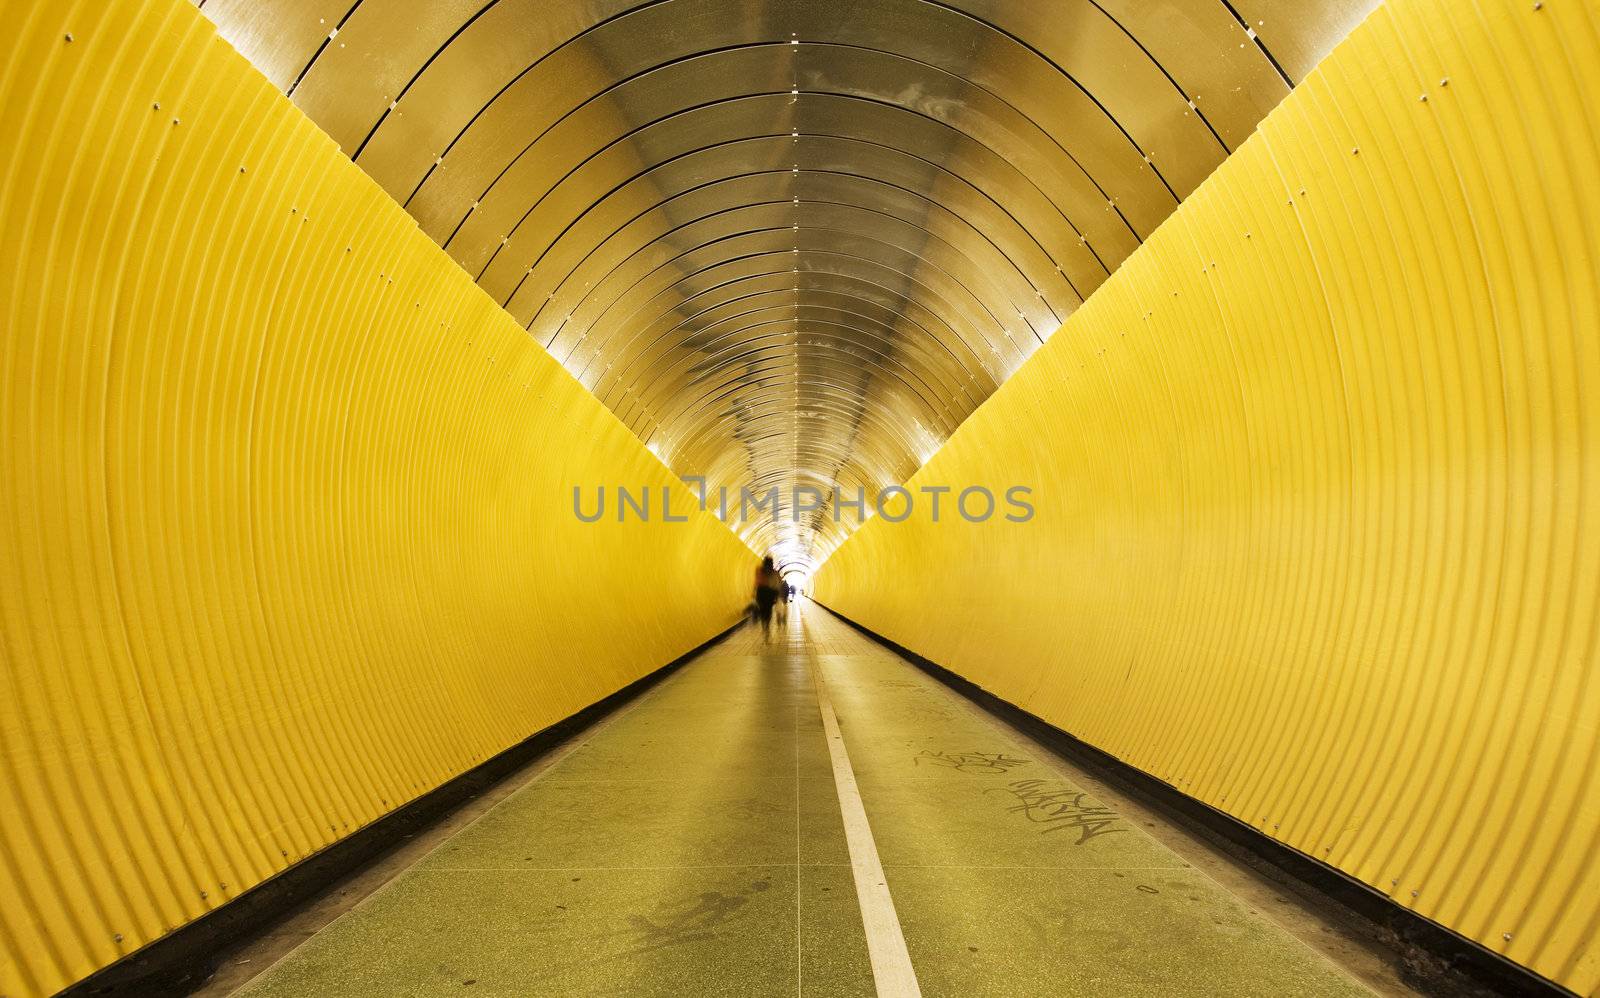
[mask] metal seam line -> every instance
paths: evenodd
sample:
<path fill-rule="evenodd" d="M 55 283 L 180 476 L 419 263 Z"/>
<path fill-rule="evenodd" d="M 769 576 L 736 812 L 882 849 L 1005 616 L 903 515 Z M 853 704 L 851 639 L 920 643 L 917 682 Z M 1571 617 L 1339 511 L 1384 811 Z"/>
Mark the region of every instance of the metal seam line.
<path fill-rule="evenodd" d="M 812 674 L 840 804 L 855 885 L 877 993 L 880 998 L 920 998 L 921 992 L 908 952 L 852 769 L 822 673 L 813 656 L 808 654 L 806 662 Z"/>

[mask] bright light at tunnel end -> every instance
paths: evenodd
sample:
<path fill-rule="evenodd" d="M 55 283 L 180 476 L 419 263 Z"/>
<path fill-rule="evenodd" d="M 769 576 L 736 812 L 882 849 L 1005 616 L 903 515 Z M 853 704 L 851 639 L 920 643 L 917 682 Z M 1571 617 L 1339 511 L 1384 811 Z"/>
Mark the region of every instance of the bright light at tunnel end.
<path fill-rule="evenodd" d="M 682 480 L 696 492 L 693 508 L 674 508 L 671 486 L 572 486 L 572 512 L 581 523 L 624 522 L 689 523 L 692 511 L 709 512 L 730 525 L 786 523 L 797 525 L 814 524 L 819 516 L 831 516 L 833 523 L 850 522 L 856 527 L 874 516 L 890 524 L 903 523 L 925 512 L 929 523 L 956 522 L 979 524 L 994 521 L 1025 524 L 1034 518 L 1033 489 L 1023 484 L 995 488 L 975 484 L 958 489 L 947 485 L 921 486 L 915 489 L 900 485 L 887 486 L 870 495 L 860 486 L 854 492 L 835 486 L 829 490 L 799 484 L 786 492 L 774 486 L 763 491 L 722 487 L 712 490 L 703 476 L 685 476 Z"/>

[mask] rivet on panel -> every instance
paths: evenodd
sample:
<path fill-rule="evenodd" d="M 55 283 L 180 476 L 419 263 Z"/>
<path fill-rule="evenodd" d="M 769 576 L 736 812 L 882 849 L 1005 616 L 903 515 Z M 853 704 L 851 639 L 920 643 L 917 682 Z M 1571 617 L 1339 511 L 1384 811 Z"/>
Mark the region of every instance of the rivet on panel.
<path fill-rule="evenodd" d="M 203 890 L 199 892 L 199 897 L 203 900 L 208 899 L 209 896 L 207 891 Z"/>
<path fill-rule="evenodd" d="M 1412 890 L 1410 893 L 1411 897 L 1415 899 L 1419 896 L 1419 890 Z"/>
<path fill-rule="evenodd" d="M 161 110 L 161 105 L 159 101 L 154 101 L 152 104 L 152 110 Z"/>
<path fill-rule="evenodd" d="M 244 175 L 247 171 L 245 166 L 241 165 L 239 168 L 239 173 Z"/>
<path fill-rule="evenodd" d="M 1444 77 L 1439 80 L 1439 85 L 1441 88 L 1448 87 L 1450 82 L 1450 77 Z"/>
<path fill-rule="evenodd" d="M 1419 95 L 1418 100 L 1419 102 L 1426 103 L 1429 97 L 1425 94 L 1421 94 L 1423 95 Z"/>
<path fill-rule="evenodd" d="M 1503 939 L 1508 942 L 1512 940 L 1513 934 L 1509 932 L 1505 932 L 1503 935 Z"/>
<path fill-rule="evenodd" d="M 176 126 L 180 124 L 180 118 L 174 117 L 171 122 L 172 126 Z"/>
<path fill-rule="evenodd" d="M 1351 151 L 1352 155 L 1359 155 L 1359 147 L 1353 147 Z"/>
<path fill-rule="evenodd" d="M 71 32 L 64 34 L 64 42 L 70 43 L 74 41 L 74 36 Z"/>
<path fill-rule="evenodd" d="M 121 943 L 124 938 L 123 934 L 119 933 L 114 933 L 113 939 L 115 943 Z"/>

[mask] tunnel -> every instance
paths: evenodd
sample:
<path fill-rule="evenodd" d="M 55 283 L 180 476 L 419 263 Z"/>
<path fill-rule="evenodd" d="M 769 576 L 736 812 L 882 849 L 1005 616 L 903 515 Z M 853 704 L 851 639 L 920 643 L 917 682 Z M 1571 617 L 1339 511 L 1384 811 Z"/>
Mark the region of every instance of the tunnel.
<path fill-rule="evenodd" d="M 1197 996 L 1600 994 L 1600 3 L 1564 0 L 7 0 L 0 99 L 0 996 L 704 995 Z"/>

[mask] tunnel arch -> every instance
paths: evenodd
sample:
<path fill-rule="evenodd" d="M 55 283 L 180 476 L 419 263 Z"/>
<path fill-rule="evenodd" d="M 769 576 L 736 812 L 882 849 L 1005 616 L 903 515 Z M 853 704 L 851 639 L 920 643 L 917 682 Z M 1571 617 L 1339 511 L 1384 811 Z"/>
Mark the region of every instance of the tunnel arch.
<path fill-rule="evenodd" d="M 764 407 L 760 419 L 776 432 L 736 437 L 730 419 L 679 431 L 697 403 L 692 314 L 720 293 L 704 286 L 714 274 L 781 281 L 785 227 L 806 248 L 788 269 L 801 309 L 839 290 L 862 291 L 906 318 L 854 328 L 843 314 L 826 342 L 795 336 L 788 346 L 804 369 L 854 335 L 866 376 L 841 390 L 885 417 L 830 427 L 831 413 L 806 415 L 809 433 L 832 432 L 838 441 L 868 441 L 898 420 L 930 421 L 946 435 L 1038 346 L 1241 140 L 1294 83 L 1306 51 L 1325 51 L 1372 5 L 1369 0 L 1267 9 L 1208 0 L 1174 19 L 1144 4 L 1079 0 L 1046 9 L 989 0 L 889 0 L 846 8 L 821 0 L 752 5 L 741 0 L 617 0 L 571 8 L 514 0 L 448 4 L 418 21 L 405 0 L 253 6 L 233 0 L 205 0 L 200 9 L 417 219 L 418 223 L 586 383 L 611 400 L 640 437 L 695 441 L 671 459 L 680 475 L 718 468 L 734 488 L 794 454 L 795 413 Z M 879 381 L 942 354 L 956 365 L 914 391 L 877 391 Z M 868 446 L 884 479 L 921 461 L 892 435 Z M 634 311 L 630 277 L 662 283 L 646 311 Z M 777 265 L 759 273 L 745 248 L 765 244 Z M 890 209 L 894 225 L 831 204 Z M 828 251 L 858 257 L 848 266 L 826 263 Z M 772 342 L 768 326 L 732 332 Z M 648 379 L 649 391 L 620 382 L 622 376 Z M 634 365 L 642 337 L 652 361 Z"/>
<path fill-rule="evenodd" d="M 1229 0 L 1125 0 L 886 0 L 855 21 L 843 2 L 444 0 L 87 0 L 25 0 L 0 75 L 0 315 L 0 672 L 0 889 L 0 990 L 47 995 L 156 943 L 737 624 L 761 548 L 840 613 L 1109 753 L 1175 792 L 1485 952 L 1579 993 L 1597 989 L 1596 600 L 1597 254 L 1600 30 L 1592 4 Z M 570 509 L 573 481 L 642 485 L 688 510 L 695 474 L 736 490 L 1038 485 L 1036 522 L 964 534 L 875 519 L 849 533 L 822 507 L 797 523 L 722 524 L 696 512 L 676 534 L 625 521 L 587 530 Z M 789 92 L 751 70 L 775 51 L 788 60 Z M 647 88 L 682 80 L 684 107 Z"/>

